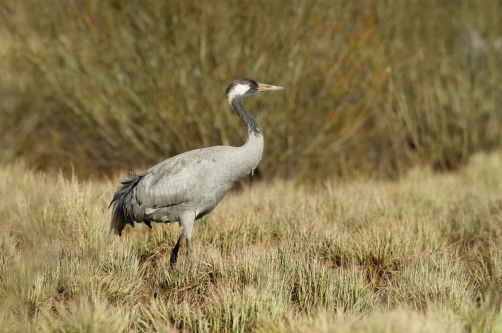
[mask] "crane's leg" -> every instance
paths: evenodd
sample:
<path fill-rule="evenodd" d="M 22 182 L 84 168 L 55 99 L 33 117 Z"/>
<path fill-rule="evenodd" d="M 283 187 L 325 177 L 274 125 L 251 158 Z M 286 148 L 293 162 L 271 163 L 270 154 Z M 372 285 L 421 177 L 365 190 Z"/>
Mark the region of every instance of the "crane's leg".
<path fill-rule="evenodd" d="M 195 221 L 195 212 L 186 212 L 180 216 L 180 221 L 179 221 L 182 232 L 176 244 L 171 252 L 170 261 L 172 267 L 176 262 L 178 257 L 178 253 L 181 245 L 182 239 L 185 238 L 186 239 L 187 253 L 189 257 L 191 252 L 190 247 L 190 241 L 193 228 Z"/>
<path fill-rule="evenodd" d="M 178 253 L 181 243 L 182 237 L 183 239 L 183 234 L 181 234 L 176 244 L 172 250 L 171 252 L 170 259 L 170 265 L 173 266 L 176 262 L 178 257 Z"/>
<path fill-rule="evenodd" d="M 187 255 L 190 256 L 191 251 L 190 247 L 190 243 L 193 227 L 195 223 L 195 212 L 186 212 L 180 216 L 180 225 L 182 232 L 182 234 L 186 240 L 187 250 Z"/>

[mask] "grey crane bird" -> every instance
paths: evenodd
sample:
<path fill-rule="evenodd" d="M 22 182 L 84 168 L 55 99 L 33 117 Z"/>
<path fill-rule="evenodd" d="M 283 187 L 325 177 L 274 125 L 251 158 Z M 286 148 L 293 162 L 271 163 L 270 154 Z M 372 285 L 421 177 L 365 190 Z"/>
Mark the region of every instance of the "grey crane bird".
<path fill-rule="evenodd" d="M 172 250 L 170 260 L 171 264 L 176 262 L 182 238 L 186 238 L 187 253 L 190 254 L 190 241 L 194 224 L 205 215 L 211 212 L 220 202 L 236 181 L 253 171 L 257 167 L 262 156 L 264 145 L 263 133 L 258 123 L 243 106 L 243 98 L 265 91 L 280 90 L 285 88 L 260 83 L 248 78 L 233 81 L 226 90 L 226 98 L 231 108 L 246 126 L 248 134 L 247 142 L 242 147 L 221 146 L 192 150 L 170 158 L 141 173 L 133 175 L 121 183 L 110 204 L 113 205 L 111 224 L 111 230 L 120 236 L 127 223 L 134 227 L 134 222 L 143 222 L 151 228 L 151 222 L 161 222 L 168 223 L 179 222 L 182 232 L 176 244 Z"/>

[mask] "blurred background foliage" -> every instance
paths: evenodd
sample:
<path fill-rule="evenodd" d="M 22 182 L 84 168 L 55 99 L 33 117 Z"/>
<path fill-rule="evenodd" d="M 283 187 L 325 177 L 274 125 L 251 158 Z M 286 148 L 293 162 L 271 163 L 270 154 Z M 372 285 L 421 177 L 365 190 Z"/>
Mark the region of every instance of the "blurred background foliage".
<path fill-rule="evenodd" d="M 227 85 L 236 78 L 250 77 L 262 82 L 285 86 L 288 90 L 247 99 L 244 103 L 262 126 L 265 136 L 265 153 L 259 168 L 260 177 L 348 178 L 361 175 L 378 178 L 397 178 L 416 164 L 429 165 L 437 170 L 454 170 L 464 163 L 474 151 L 501 149 L 502 139 L 502 2 L 490 0 L 353 0 L 231 1 L 61 0 L 3 0 L 0 9 L 0 160 L 7 161 L 23 158 L 28 164 L 44 170 L 76 169 L 81 177 L 99 177 L 119 171 L 139 171 L 164 159 L 187 150 L 215 145 L 242 145 L 246 137 L 244 126 L 231 113 L 224 96 Z"/>

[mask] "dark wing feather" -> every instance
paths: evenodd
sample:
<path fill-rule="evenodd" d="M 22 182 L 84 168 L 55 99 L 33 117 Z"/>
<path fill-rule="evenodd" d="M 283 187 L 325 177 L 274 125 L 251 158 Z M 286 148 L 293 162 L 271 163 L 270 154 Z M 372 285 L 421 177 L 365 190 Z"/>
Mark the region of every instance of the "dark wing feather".
<path fill-rule="evenodd" d="M 134 228 L 134 217 L 133 208 L 131 204 L 132 198 L 132 191 L 137 185 L 141 181 L 142 176 L 133 174 L 130 178 L 123 181 L 116 192 L 109 206 L 113 205 L 111 224 L 111 228 L 114 232 L 120 236 L 122 231 L 126 224 L 130 224 Z"/>

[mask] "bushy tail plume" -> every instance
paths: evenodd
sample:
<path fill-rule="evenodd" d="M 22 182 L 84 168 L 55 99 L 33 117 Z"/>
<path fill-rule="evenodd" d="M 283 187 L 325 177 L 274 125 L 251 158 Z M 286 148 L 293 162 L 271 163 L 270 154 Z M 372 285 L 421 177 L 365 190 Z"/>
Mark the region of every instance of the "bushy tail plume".
<path fill-rule="evenodd" d="M 133 174 L 130 178 L 123 181 L 117 190 L 108 208 L 113 204 L 112 216 L 111 221 L 110 230 L 117 234 L 121 236 L 122 231 L 126 224 L 130 224 L 134 228 L 134 214 L 132 204 L 132 190 L 136 187 L 140 180 L 141 180 L 142 176 Z"/>

